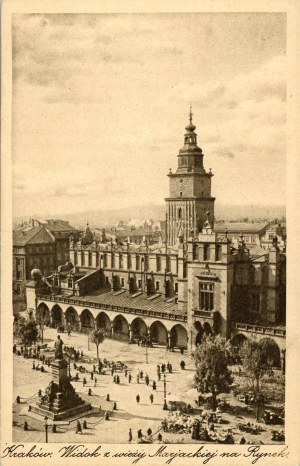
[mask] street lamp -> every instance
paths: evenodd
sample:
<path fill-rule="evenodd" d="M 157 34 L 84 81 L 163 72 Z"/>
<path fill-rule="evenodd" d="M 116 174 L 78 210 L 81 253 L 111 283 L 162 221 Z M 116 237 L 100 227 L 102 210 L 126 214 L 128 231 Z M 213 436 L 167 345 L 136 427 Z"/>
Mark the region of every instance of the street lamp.
<path fill-rule="evenodd" d="M 146 359 L 146 364 L 148 364 L 148 343 L 150 340 L 150 336 L 149 334 L 146 338 L 145 343 L 146 353 L 145 351 Z"/>
<path fill-rule="evenodd" d="M 45 425 L 44 423 L 45 429 L 45 442 L 48 443 L 48 428 L 49 426 L 47 422 L 48 421 L 48 417 L 46 415 L 44 419 L 45 421 Z"/>
<path fill-rule="evenodd" d="M 168 410 L 168 408 L 166 400 L 166 374 L 164 374 L 164 401 L 163 410 Z"/>

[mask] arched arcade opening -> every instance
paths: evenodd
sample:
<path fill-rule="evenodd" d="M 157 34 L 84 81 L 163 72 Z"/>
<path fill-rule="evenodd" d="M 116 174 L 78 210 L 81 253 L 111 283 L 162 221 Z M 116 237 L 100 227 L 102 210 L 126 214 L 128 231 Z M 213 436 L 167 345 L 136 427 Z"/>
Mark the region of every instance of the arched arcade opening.
<path fill-rule="evenodd" d="M 51 310 L 50 316 L 51 324 L 52 328 L 56 328 L 64 324 L 64 319 L 63 312 L 60 306 L 56 304 L 55 304 Z"/>
<path fill-rule="evenodd" d="M 137 340 L 146 338 L 148 334 L 147 330 L 147 326 L 144 321 L 144 320 L 138 317 L 134 319 L 131 324 L 132 336 L 133 340 Z"/>
<path fill-rule="evenodd" d="M 119 314 L 114 318 L 112 328 L 113 326 L 113 334 L 114 338 L 119 339 L 128 340 L 129 338 L 129 325 L 127 321 L 123 315 Z"/>
<path fill-rule="evenodd" d="M 83 310 L 80 316 L 81 327 L 81 331 L 84 333 L 88 333 L 92 331 L 94 328 L 94 318 L 91 312 L 87 309 Z"/>
<path fill-rule="evenodd" d="M 178 348 L 182 347 L 187 350 L 188 337 L 186 329 L 180 324 L 175 324 L 177 325 L 173 326 L 170 332 L 170 342 L 171 348 Z"/>
<path fill-rule="evenodd" d="M 105 312 L 101 312 L 97 315 L 96 322 L 97 328 L 102 330 L 106 333 L 110 334 L 111 332 L 111 322 L 108 316 Z"/>
<path fill-rule="evenodd" d="M 79 319 L 80 321 L 77 311 L 72 307 L 68 307 L 65 313 L 66 327 L 74 331 L 75 330 L 79 330 Z"/>
<path fill-rule="evenodd" d="M 51 319 L 50 318 L 50 312 L 48 306 L 44 303 L 40 303 L 37 308 L 36 315 L 36 321 L 41 325 L 49 326 L 50 324 Z"/>
<path fill-rule="evenodd" d="M 168 341 L 167 334 L 167 330 L 165 326 L 159 321 L 156 321 L 151 324 L 150 329 L 150 338 L 152 343 L 166 346 Z"/>

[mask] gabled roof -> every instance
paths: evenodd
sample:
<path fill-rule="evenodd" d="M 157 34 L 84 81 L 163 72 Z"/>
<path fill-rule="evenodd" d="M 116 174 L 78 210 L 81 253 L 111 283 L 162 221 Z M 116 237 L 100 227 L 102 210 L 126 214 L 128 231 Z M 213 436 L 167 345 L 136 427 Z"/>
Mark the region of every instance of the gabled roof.
<path fill-rule="evenodd" d="M 34 227 L 28 230 L 28 228 L 16 230 L 13 234 L 13 246 L 24 246 L 30 244 L 45 244 L 54 243 L 55 239 L 49 230 L 42 226 L 40 227 Z"/>

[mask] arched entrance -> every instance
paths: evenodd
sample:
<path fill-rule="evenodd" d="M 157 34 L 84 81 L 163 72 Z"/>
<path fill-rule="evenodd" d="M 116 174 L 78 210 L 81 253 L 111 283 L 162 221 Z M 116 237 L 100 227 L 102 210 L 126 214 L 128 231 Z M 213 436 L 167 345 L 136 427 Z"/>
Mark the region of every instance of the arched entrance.
<path fill-rule="evenodd" d="M 98 329 L 101 329 L 107 333 L 111 334 L 111 324 L 110 320 L 108 316 L 105 312 L 100 312 L 97 316 L 96 320 L 96 324 Z"/>
<path fill-rule="evenodd" d="M 65 316 L 67 328 L 69 328 L 72 330 L 79 330 L 79 318 L 78 314 L 74 308 L 72 307 L 70 307 L 66 309 Z"/>
<path fill-rule="evenodd" d="M 51 320 L 51 324 L 52 328 L 56 328 L 59 326 L 63 325 L 64 320 L 63 319 L 63 312 L 60 306 L 56 304 L 53 307 L 51 310 L 50 318 Z"/>
<path fill-rule="evenodd" d="M 122 339 L 124 340 L 129 339 L 129 326 L 127 321 L 124 316 L 120 315 L 117 315 L 114 320 L 112 325 L 114 338 L 118 339 Z"/>
<path fill-rule="evenodd" d="M 44 325 L 49 326 L 50 324 L 50 312 L 48 306 L 44 303 L 40 303 L 37 309 L 36 314 L 36 320 L 39 325 Z"/>
<path fill-rule="evenodd" d="M 207 335 L 211 335 L 213 332 L 211 326 L 208 322 L 204 322 L 203 327 L 204 333 Z"/>
<path fill-rule="evenodd" d="M 204 330 L 201 323 L 198 321 L 197 320 L 194 324 L 194 327 L 196 331 L 195 342 L 195 344 L 196 346 L 201 344 L 203 336 Z"/>
<path fill-rule="evenodd" d="M 151 342 L 159 345 L 163 345 L 166 346 L 167 344 L 167 330 L 165 326 L 159 321 L 156 321 L 151 324 L 150 329 L 150 334 Z"/>
<path fill-rule="evenodd" d="M 281 363 L 281 358 L 280 349 L 276 342 L 271 338 L 264 338 L 259 341 L 259 345 L 264 349 L 271 364 L 272 365 L 276 367 L 280 367 Z"/>
<path fill-rule="evenodd" d="M 81 330 L 83 333 L 87 333 L 91 332 L 94 328 L 94 318 L 91 312 L 87 309 L 86 309 L 82 311 L 80 318 L 81 326 Z"/>
<path fill-rule="evenodd" d="M 186 349 L 187 348 L 187 344 L 188 338 L 186 329 L 180 324 L 175 324 L 177 325 L 173 326 L 170 332 L 170 343 L 172 348 L 176 348 L 182 347 Z"/>
<path fill-rule="evenodd" d="M 236 334 L 231 340 L 231 342 L 232 346 L 238 349 L 242 346 L 242 345 L 247 339 L 247 337 L 245 335 L 241 334 Z"/>
<path fill-rule="evenodd" d="M 134 319 L 131 324 L 131 328 L 133 337 L 133 340 L 137 340 L 142 339 L 146 337 L 148 332 L 147 331 L 147 327 L 145 323 L 141 318 L 138 317 Z"/>

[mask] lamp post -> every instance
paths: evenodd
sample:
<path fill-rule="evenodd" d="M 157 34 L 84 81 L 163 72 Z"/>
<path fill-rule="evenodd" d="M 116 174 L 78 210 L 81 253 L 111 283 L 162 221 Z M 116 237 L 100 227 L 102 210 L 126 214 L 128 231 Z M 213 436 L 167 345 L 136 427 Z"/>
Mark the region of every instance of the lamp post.
<path fill-rule="evenodd" d="M 166 374 L 164 374 L 164 401 L 163 410 L 168 410 L 168 408 L 166 400 Z"/>
<path fill-rule="evenodd" d="M 44 419 L 45 423 L 44 425 L 45 427 L 45 442 L 48 443 L 48 428 L 49 426 L 47 422 L 48 421 L 48 417 L 46 415 Z"/>
<path fill-rule="evenodd" d="M 148 343 L 150 340 L 150 336 L 149 334 L 146 338 L 145 343 L 145 350 L 146 360 L 146 364 L 148 364 Z"/>

